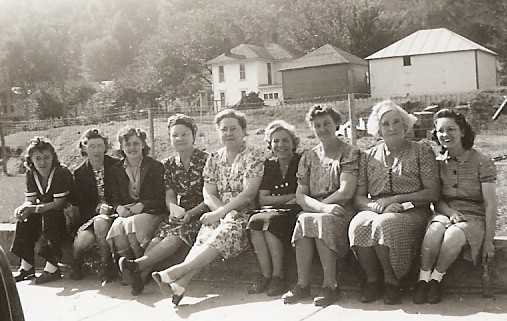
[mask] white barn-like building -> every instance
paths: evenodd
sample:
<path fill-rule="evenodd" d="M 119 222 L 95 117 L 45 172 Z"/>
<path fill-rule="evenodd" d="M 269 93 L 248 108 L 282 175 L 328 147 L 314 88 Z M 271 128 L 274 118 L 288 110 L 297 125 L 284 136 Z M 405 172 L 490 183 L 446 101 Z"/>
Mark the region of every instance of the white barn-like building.
<path fill-rule="evenodd" d="M 445 28 L 439 28 L 418 31 L 365 58 L 368 62 L 371 94 L 375 97 L 385 98 L 410 95 L 467 92 L 495 87 L 497 83 L 497 54 L 486 48 Z"/>

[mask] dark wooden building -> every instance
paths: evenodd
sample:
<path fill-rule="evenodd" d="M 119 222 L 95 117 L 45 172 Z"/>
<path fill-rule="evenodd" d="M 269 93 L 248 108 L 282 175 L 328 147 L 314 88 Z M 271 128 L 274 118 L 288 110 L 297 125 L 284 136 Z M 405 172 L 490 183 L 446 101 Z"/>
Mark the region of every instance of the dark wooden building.
<path fill-rule="evenodd" d="M 329 44 L 327 44 L 292 62 L 286 64 L 281 68 L 284 97 L 285 101 L 309 99 L 325 97 L 328 99 L 338 99 L 342 96 L 349 93 L 365 93 L 369 91 L 367 80 L 368 65 L 366 61 L 362 59 Z"/>

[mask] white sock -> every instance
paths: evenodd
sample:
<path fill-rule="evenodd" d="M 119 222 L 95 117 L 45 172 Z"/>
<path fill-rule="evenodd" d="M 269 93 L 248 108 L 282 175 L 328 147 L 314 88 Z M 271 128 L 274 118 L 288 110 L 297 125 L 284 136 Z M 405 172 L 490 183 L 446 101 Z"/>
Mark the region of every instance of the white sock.
<path fill-rule="evenodd" d="M 57 271 L 58 269 L 58 267 L 54 265 L 49 262 L 46 262 L 46 264 L 44 268 L 44 271 L 51 273 L 53 273 Z"/>
<path fill-rule="evenodd" d="M 431 280 L 435 280 L 439 282 L 441 282 L 443 277 L 445 274 L 445 272 L 443 273 L 438 272 L 435 268 L 431 274 Z"/>
<path fill-rule="evenodd" d="M 26 271 L 28 271 L 34 266 L 32 265 L 26 261 L 22 259 L 21 261 L 21 265 L 20 268 Z"/>
<path fill-rule="evenodd" d="M 423 281 L 428 282 L 430 281 L 431 274 L 431 270 L 425 271 L 421 269 L 420 270 L 419 277 L 419 281 Z"/>

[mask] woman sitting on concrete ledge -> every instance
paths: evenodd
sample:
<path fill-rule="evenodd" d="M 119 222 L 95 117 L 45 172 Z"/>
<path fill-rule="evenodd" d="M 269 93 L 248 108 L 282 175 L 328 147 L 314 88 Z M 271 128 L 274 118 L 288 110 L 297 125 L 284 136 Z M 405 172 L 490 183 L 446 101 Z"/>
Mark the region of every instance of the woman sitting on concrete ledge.
<path fill-rule="evenodd" d="M 435 207 L 437 214 L 431 218 L 422 245 L 419 281 L 413 295 L 413 303 L 422 304 L 426 302 L 434 304 L 439 303 L 442 299 L 441 281 L 447 270 L 458 257 L 460 253 L 464 253 L 464 258 L 476 264 L 481 259 L 484 264 L 493 258 L 495 249 L 493 244 L 498 206 L 498 202 L 496 194 L 496 168 L 491 158 L 473 148 L 475 135 L 470 125 L 459 111 L 448 109 L 442 109 L 435 116 L 433 137 L 442 148 L 442 154 L 437 157 L 439 168 L 440 179 L 442 184 L 441 197 Z"/>
<path fill-rule="evenodd" d="M 33 137 L 26 151 L 26 166 L 28 170 L 26 174 L 26 186 L 25 201 L 22 205 L 15 209 L 14 214 L 17 219 L 16 228 L 11 252 L 21 258 L 21 265 L 18 273 L 15 277 L 16 282 L 22 281 L 35 276 L 35 270 L 34 266 L 35 245 L 38 241 L 40 245 L 37 254 L 45 259 L 46 263 L 43 273 L 35 279 L 35 284 L 42 284 L 62 278 L 59 264 L 62 254 L 61 246 L 66 230 L 66 224 L 63 210 L 66 205 L 66 200 L 71 188 L 73 179 L 70 171 L 59 162 L 54 146 L 44 137 Z"/>

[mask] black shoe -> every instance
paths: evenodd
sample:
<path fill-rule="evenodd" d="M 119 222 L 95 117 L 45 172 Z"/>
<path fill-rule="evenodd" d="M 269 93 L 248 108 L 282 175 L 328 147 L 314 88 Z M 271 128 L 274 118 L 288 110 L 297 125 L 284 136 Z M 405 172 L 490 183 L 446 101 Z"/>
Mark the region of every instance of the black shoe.
<path fill-rule="evenodd" d="M 270 279 L 265 278 L 262 274 L 258 276 L 257 276 L 253 284 L 248 287 L 247 289 L 247 293 L 250 294 L 256 294 L 261 293 L 267 290 L 270 284 Z"/>
<path fill-rule="evenodd" d="M 435 280 L 431 280 L 429 283 L 428 297 L 427 302 L 431 304 L 436 304 L 441 302 L 442 300 L 442 294 L 441 283 Z"/>
<path fill-rule="evenodd" d="M 389 305 L 395 305 L 401 303 L 401 290 L 399 286 L 397 285 L 391 284 L 389 283 L 385 283 L 384 287 L 385 291 L 384 298 L 384 304 Z"/>
<path fill-rule="evenodd" d="M 414 304 L 423 304 L 427 302 L 428 298 L 428 290 L 429 286 L 428 282 L 421 280 L 419 280 L 415 288 L 412 296 L 412 300 Z"/>
<path fill-rule="evenodd" d="M 99 275 L 102 283 L 109 283 L 114 281 L 118 275 L 119 273 L 118 268 L 115 263 L 111 260 L 110 262 L 102 263 L 100 268 Z"/>
<path fill-rule="evenodd" d="M 71 269 L 69 275 L 69 277 L 73 280 L 79 280 L 83 278 L 82 265 L 83 267 L 83 261 L 79 259 L 74 259 L 71 265 Z"/>
<path fill-rule="evenodd" d="M 318 296 L 315 297 L 313 301 L 315 306 L 327 306 L 339 300 L 340 294 L 340 290 L 338 286 L 337 286 L 333 289 L 329 287 L 323 287 L 320 292 Z"/>
<path fill-rule="evenodd" d="M 292 304 L 297 302 L 303 299 L 308 298 L 311 296 L 310 287 L 308 286 L 304 288 L 297 284 L 293 287 L 293 289 L 285 293 L 282 297 L 283 300 L 285 304 Z"/>
<path fill-rule="evenodd" d="M 126 259 L 125 257 L 121 257 L 118 262 L 119 267 L 121 271 L 125 274 L 129 274 L 129 279 L 130 277 L 132 289 L 131 294 L 135 296 L 140 295 L 144 289 L 144 281 L 142 280 L 141 273 L 139 269 L 138 265 L 135 261 Z"/>
<path fill-rule="evenodd" d="M 28 270 L 23 270 L 25 269 L 20 268 L 18 272 L 19 272 L 14 278 L 16 282 L 18 282 L 29 279 L 35 277 L 35 268 L 33 267 Z"/>
<path fill-rule="evenodd" d="M 61 272 L 58 268 L 56 271 L 52 273 L 45 271 L 38 277 L 35 280 L 35 284 L 42 284 L 54 281 L 59 279 L 63 276 L 61 276 Z"/>
<path fill-rule="evenodd" d="M 376 300 L 380 295 L 382 290 L 381 283 L 377 281 L 373 281 L 375 282 L 368 282 L 364 285 L 362 289 L 360 298 L 360 302 L 365 303 L 370 303 Z"/>
<path fill-rule="evenodd" d="M 281 278 L 277 276 L 272 277 L 272 278 L 267 291 L 267 295 L 270 296 L 278 296 L 284 294 L 287 290 L 287 285 L 284 279 Z"/>

